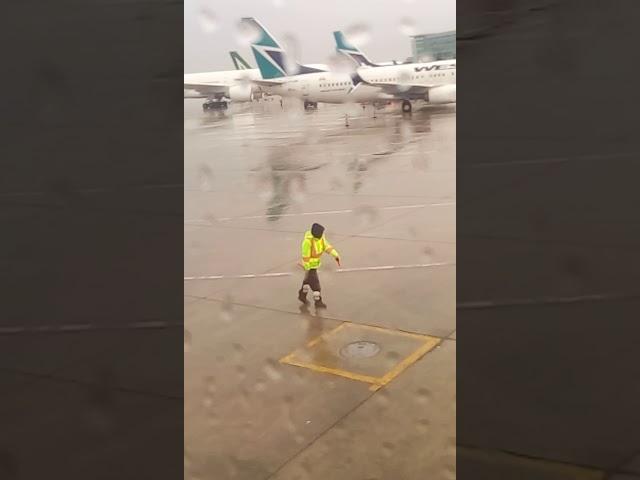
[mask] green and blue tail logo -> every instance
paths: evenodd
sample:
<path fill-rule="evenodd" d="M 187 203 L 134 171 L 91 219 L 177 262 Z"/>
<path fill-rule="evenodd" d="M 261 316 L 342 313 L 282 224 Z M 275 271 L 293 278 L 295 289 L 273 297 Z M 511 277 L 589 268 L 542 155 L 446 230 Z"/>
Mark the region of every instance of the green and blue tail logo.
<path fill-rule="evenodd" d="M 242 18 L 241 23 L 254 34 L 252 39 L 251 48 L 255 58 L 263 79 L 273 79 L 285 77 L 291 75 L 321 72 L 322 70 L 301 65 L 296 62 L 288 62 L 285 50 L 277 41 L 266 29 L 262 24 L 252 17 Z"/>
<path fill-rule="evenodd" d="M 232 60 L 234 64 L 236 70 L 245 70 L 252 69 L 252 67 L 239 55 L 237 51 L 233 51 L 229 52 Z"/>
<path fill-rule="evenodd" d="M 358 67 L 365 66 L 376 67 L 378 65 L 370 61 L 365 54 L 354 45 L 348 41 L 344 34 L 340 31 L 334 31 L 333 33 L 336 44 L 336 51 L 346 56 L 356 63 Z"/>

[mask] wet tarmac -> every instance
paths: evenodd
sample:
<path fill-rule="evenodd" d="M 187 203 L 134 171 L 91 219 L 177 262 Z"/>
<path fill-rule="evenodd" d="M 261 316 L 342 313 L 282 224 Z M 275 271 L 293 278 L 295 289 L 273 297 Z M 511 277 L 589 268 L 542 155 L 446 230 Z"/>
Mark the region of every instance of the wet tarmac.
<path fill-rule="evenodd" d="M 440 479 L 455 478 L 455 367 L 456 107 L 424 108 L 405 116 L 393 105 L 375 112 L 371 107 L 321 105 L 317 111 L 305 112 L 298 102 L 286 99 L 282 109 L 278 100 L 233 106 L 226 112 L 202 112 L 200 100 L 185 100 L 185 377 L 185 478 L 248 479 Z M 314 221 L 324 225 L 329 240 L 341 254 L 341 269 L 327 256 L 319 273 L 327 309 L 302 308 L 296 297 L 304 273 L 298 263 L 301 237 Z"/>

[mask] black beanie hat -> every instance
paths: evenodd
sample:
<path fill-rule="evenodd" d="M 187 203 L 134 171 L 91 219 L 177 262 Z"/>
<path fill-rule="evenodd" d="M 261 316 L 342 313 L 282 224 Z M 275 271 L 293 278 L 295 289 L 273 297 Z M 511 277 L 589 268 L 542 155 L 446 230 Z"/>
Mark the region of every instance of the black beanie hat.
<path fill-rule="evenodd" d="M 325 229 L 322 225 L 315 223 L 314 223 L 311 228 L 311 232 L 314 237 L 319 239 L 322 238 L 323 233 Z"/>

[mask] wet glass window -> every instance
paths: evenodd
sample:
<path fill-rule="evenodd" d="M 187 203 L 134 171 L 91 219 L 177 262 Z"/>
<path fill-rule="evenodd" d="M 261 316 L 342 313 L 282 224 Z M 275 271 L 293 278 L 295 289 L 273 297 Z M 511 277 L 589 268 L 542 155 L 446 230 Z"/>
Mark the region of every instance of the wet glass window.
<path fill-rule="evenodd" d="M 437 105 L 397 84 L 423 78 L 426 73 L 390 64 L 412 50 L 412 34 L 430 33 L 432 14 L 419 2 L 403 2 L 411 17 L 401 19 L 397 2 L 344 13 L 344 36 L 381 67 L 355 67 L 352 57 L 345 57 L 349 69 L 337 60 L 332 32 L 338 27 L 311 2 L 269 1 L 269 8 L 245 13 L 265 15 L 263 19 L 241 21 L 235 2 L 214 2 L 218 11 L 197 20 L 203 2 L 185 0 L 185 71 L 206 72 L 234 71 L 226 51 L 236 51 L 250 66 L 245 79 L 220 92 L 205 90 L 184 101 L 184 387 L 184 456 L 184 480 L 334 479 L 338 480 L 447 479 L 455 476 L 455 440 L 456 102 L 443 94 Z M 328 64 L 330 72 L 288 76 L 289 89 L 283 97 L 266 82 L 253 82 L 264 77 L 258 66 L 278 61 L 286 55 L 261 58 L 260 42 L 269 37 L 268 48 L 291 54 L 302 65 Z M 356 73 L 388 88 L 345 88 Z M 455 2 L 447 2 L 450 22 L 441 26 L 443 32 L 455 27 Z M 318 27 L 310 29 L 296 19 L 305 11 Z M 213 21 L 233 22 L 224 28 L 213 25 Z M 385 17 L 397 18 L 389 29 Z"/>

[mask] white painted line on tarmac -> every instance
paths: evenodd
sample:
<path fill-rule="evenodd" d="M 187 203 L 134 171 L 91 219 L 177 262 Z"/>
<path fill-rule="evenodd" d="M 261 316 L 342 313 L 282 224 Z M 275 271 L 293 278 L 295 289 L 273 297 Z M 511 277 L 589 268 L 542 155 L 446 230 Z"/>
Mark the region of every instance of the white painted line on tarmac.
<path fill-rule="evenodd" d="M 428 263 L 401 265 L 388 265 L 339 269 L 328 273 L 346 273 L 370 271 L 392 270 L 405 269 L 426 268 L 444 266 L 452 266 L 456 263 L 446 262 L 438 262 L 436 263 Z M 276 277 L 282 277 L 293 276 L 294 272 L 278 272 L 274 273 L 256 274 L 232 275 L 214 275 L 192 276 L 185 276 L 183 281 L 204 280 L 237 279 L 263 278 Z"/>
<path fill-rule="evenodd" d="M 276 273 L 254 274 L 232 275 L 212 275 L 196 276 L 184 277 L 184 281 L 197 280 L 207 280 L 230 279 L 244 279 L 257 278 L 280 277 L 290 276 L 294 274 L 290 272 L 280 272 Z"/>
<path fill-rule="evenodd" d="M 256 215 L 232 217 L 222 217 L 217 219 L 217 221 L 223 222 L 227 221 L 238 220 L 259 219 L 275 217 L 287 217 L 310 216 L 322 215 L 343 214 L 356 212 L 358 209 L 343 209 L 339 210 L 333 210 L 310 212 L 291 213 L 287 214 L 273 215 Z M 403 205 L 398 206 L 372 207 L 376 210 L 391 210 L 414 209 L 428 207 L 455 206 L 457 202 L 439 202 L 437 203 L 425 204 Z M 201 220 L 189 220 L 184 222 L 194 224 L 196 222 L 205 222 Z"/>
<path fill-rule="evenodd" d="M 437 263 L 414 264 L 404 265 L 388 265 L 382 266 L 364 267 L 345 269 L 340 269 L 336 270 L 336 273 L 343 273 L 363 271 L 393 270 L 400 269 L 404 269 L 425 268 L 443 266 L 450 266 L 455 265 L 454 263 L 444 262 L 439 262 Z"/>

